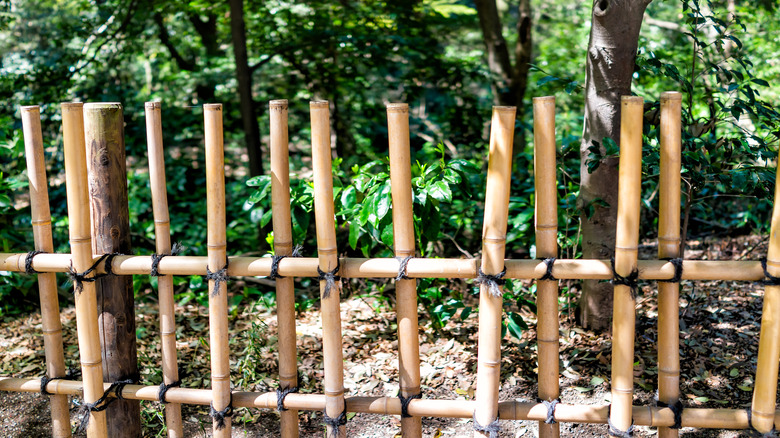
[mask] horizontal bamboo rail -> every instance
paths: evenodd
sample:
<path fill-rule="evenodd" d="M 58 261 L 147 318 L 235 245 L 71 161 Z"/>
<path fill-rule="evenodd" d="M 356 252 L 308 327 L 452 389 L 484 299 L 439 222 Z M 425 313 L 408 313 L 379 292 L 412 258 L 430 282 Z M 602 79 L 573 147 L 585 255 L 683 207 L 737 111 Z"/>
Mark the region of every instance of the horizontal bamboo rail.
<path fill-rule="evenodd" d="M 760 261 L 734 261 L 684 260 L 682 280 L 713 281 L 758 281 L 765 279 Z M 408 262 L 406 274 L 411 278 L 476 278 L 481 258 L 467 259 L 443 258 L 439 259 L 412 259 Z M 401 261 L 394 258 L 340 258 L 340 276 L 344 278 L 396 278 Z M 558 279 L 585 279 L 610 280 L 613 276 L 610 260 L 582 259 L 556 259 L 554 263 L 553 276 Z M 160 260 L 158 272 L 162 275 L 206 275 L 206 256 L 169 256 Z M 228 276 L 268 276 L 271 271 L 272 258 L 268 257 L 229 257 Z M 505 260 L 506 279 L 541 279 L 546 272 L 546 264 L 540 260 Z M 118 275 L 149 275 L 152 263 L 152 256 L 117 256 L 113 258 L 112 271 Z M 300 277 L 317 277 L 318 258 L 284 258 L 279 263 L 278 275 Z M 673 278 L 675 271 L 674 264 L 665 260 L 638 260 L 639 280 L 660 280 Z M 39 254 L 33 258 L 33 269 L 42 272 L 66 272 L 71 260 L 70 254 Z M 12 272 L 24 272 L 26 253 L 0 253 L 0 270 Z M 101 264 L 96 271 L 100 273 L 106 272 Z"/>
<path fill-rule="evenodd" d="M 744 429 L 749 429 L 747 409 L 738 409 L 687 408 L 682 413 L 682 427 Z M 422 417 L 471 418 L 476 406 L 476 401 L 454 400 L 413 399 L 409 404 L 408 411 L 410 415 Z M 572 405 L 560 403 L 555 407 L 555 419 L 559 422 L 569 422 L 603 424 L 607 422 L 608 405 Z M 384 397 L 346 396 L 345 400 L 347 412 L 393 415 L 401 414 L 401 403 L 397 397 Z M 542 403 L 510 401 L 503 401 L 498 403 L 499 417 L 503 420 L 520 420 L 543 421 L 547 418 L 547 409 Z M 667 427 L 674 425 L 674 415 L 671 409 L 647 406 L 633 406 L 632 415 L 635 426 Z M 277 394 L 273 392 L 266 393 L 252 392 L 232 392 L 233 407 L 244 407 L 276 410 L 277 406 Z M 208 405 L 212 402 L 212 391 L 207 389 L 171 388 L 166 394 L 166 399 L 172 403 Z M 284 400 L 285 408 L 310 411 L 323 411 L 325 404 L 325 395 L 290 393 Z M 0 391 L 40 392 L 40 379 L 31 379 L 0 377 Z M 121 391 L 121 396 L 128 399 L 154 401 L 158 400 L 159 386 L 127 385 Z M 82 381 L 57 380 L 49 383 L 47 389 L 50 393 L 79 396 L 82 392 Z M 780 411 L 775 411 L 775 422 L 780 422 Z M 110 384 L 105 383 L 106 390 Z"/>

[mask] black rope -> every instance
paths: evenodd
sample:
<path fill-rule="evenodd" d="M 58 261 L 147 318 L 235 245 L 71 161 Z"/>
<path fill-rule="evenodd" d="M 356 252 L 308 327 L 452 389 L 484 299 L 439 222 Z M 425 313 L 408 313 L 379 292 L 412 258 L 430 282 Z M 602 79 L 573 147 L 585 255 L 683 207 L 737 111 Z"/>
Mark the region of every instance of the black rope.
<path fill-rule="evenodd" d="M 317 269 L 318 275 L 319 280 L 325 280 L 326 284 L 325 289 L 323 293 L 323 298 L 328 298 L 330 294 L 331 289 L 335 287 L 335 282 L 341 278 L 338 274 L 340 267 L 340 261 L 341 260 L 337 259 L 337 264 L 335 268 L 328 272 L 323 272 L 318 265 Z"/>
<path fill-rule="evenodd" d="M 74 270 L 71 262 L 68 273 L 69 277 L 75 288 L 75 292 L 80 293 L 83 289 L 83 283 L 94 282 L 100 278 L 114 274 L 112 270 L 112 262 L 114 257 L 122 254 L 119 253 L 110 253 L 101 255 L 87 270 L 80 273 Z M 97 267 L 104 261 L 106 262 L 104 266 L 105 274 L 96 274 L 91 277 L 86 276 L 96 271 Z"/>
<path fill-rule="evenodd" d="M 271 271 L 267 278 L 273 280 L 285 277 L 278 273 L 279 262 L 283 259 L 287 257 L 295 257 L 293 258 L 301 257 L 300 251 L 304 248 L 300 245 L 296 245 L 292 252 L 289 256 L 285 255 L 272 255 Z"/>
<path fill-rule="evenodd" d="M 324 425 L 331 427 L 330 437 L 339 437 L 339 430 L 340 426 L 345 426 L 347 422 L 347 418 L 346 405 L 343 410 L 336 418 L 329 417 L 327 413 L 323 411 L 323 421 Z"/>
<path fill-rule="evenodd" d="M 230 396 L 230 401 L 228 405 L 222 410 L 218 411 L 214 408 L 213 403 L 210 406 L 210 410 L 209 414 L 212 419 L 216 422 L 216 429 L 221 430 L 225 428 L 225 419 L 233 416 L 232 392 Z"/>
<path fill-rule="evenodd" d="M 556 259 L 555 257 L 551 257 L 543 260 L 543 261 L 546 265 L 546 273 L 539 279 L 542 280 L 546 280 L 557 281 L 558 279 L 553 276 L 553 266 Z"/>
<path fill-rule="evenodd" d="M 674 276 L 670 279 L 663 279 L 657 280 L 658 282 L 671 283 L 678 283 L 681 281 L 683 273 L 683 258 L 666 258 L 675 268 L 675 272 Z"/>
<path fill-rule="evenodd" d="M 160 384 L 158 394 L 158 400 L 163 404 L 167 404 L 166 395 L 167 392 L 170 388 L 179 387 L 181 386 L 181 380 L 177 380 L 167 385 L 163 382 Z"/>
<path fill-rule="evenodd" d="M 155 253 L 151 255 L 152 260 L 152 264 L 150 272 L 150 276 L 157 277 L 161 275 L 158 271 L 160 261 L 165 257 L 170 255 L 175 256 L 179 254 L 182 250 L 182 246 L 177 242 L 172 247 L 170 254 L 161 254 Z"/>
<path fill-rule="evenodd" d="M 630 295 L 632 300 L 636 299 L 637 294 L 638 282 L 637 284 L 638 276 L 638 270 L 635 268 L 626 278 L 620 275 L 616 272 L 615 265 L 615 261 L 612 257 L 611 262 L 613 278 L 610 282 L 614 285 L 624 285 L 630 287 Z"/>
<path fill-rule="evenodd" d="M 760 282 L 765 285 L 776 286 L 780 286 L 780 277 L 775 277 L 769 274 L 767 268 L 767 261 L 765 257 L 760 260 L 764 274 L 766 278 Z"/>
<path fill-rule="evenodd" d="M 560 399 L 556 399 L 549 401 L 541 399 L 536 400 L 547 408 L 547 417 L 545 420 L 545 424 L 556 424 L 557 422 L 554 417 L 555 409 L 556 405 L 560 403 Z"/>
<path fill-rule="evenodd" d="M 217 296 L 219 293 L 219 287 L 220 283 L 227 282 L 228 277 L 227 272 L 229 261 L 226 257 L 226 262 L 224 267 L 219 270 L 215 272 L 211 272 L 207 266 L 207 274 L 205 277 L 206 280 L 213 280 L 214 282 L 212 293 L 211 296 Z"/>
<path fill-rule="evenodd" d="M 401 418 L 410 418 L 413 416 L 408 413 L 408 407 L 411 400 L 416 399 L 421 399 L 423 394 L 419 393 L 405 397 L 400 393 L 399 393 L 398 397 L 401 403 Z"/>
<path fill-rule="evenodd" d="M 41 273 L 35 270 L 32 265 L 33 259 L 34 256 L 45 253 L 45 251 L 35 250 L 28 252 L 25 258 L 25 273 L 29 275 L 36 274 Z"/>
<path fill-rule="evenodd" d="M 484 433 L 488 434 L 489 438 L 498 438 L 501 428 L 498 415 L 490 424 L 485 426 L 481 425 L 476 419 L 476 412 L 473 417 L 473 428 L 475 431 Z"/>
<path fill-rule="evenodd" d="M 83 417 L 76 431 L 77 434 L 84 433 L 88 426 L 91 412 L 98 412 L 106 410 L 115 399 L 124 400 L 121 394 L 125 385 L 134 383 L 133 379 L 127 379 L 113 382 L 99 399 L 91 403 L 84 402 L 81 406 L 80 413 Z M 109 398 L 112 391 L 116 398 Z"/>
<path fill-rule="evenodd" d="M 776 431 L 774 427 L 768 432 L 762 433 L 757 430 L 752 424 L 752 408 L 747 408 L 748 423 L 749 427 L 753 433 L 755 435 L 762 438 L 775 438 L 778 436 Z"/>
<path fill-rule="evenodd" d="M 80 370 L 74 369 L 69 369 L 65 376 L 55 377 L 49 378 L 47 374 L 45 374 L 41 377 L 41 381 L 40 394 L 49 396 L 54 394 L 47 391 L 47 386 L 51 381 L 58 380 L 72 380 L 77 377 L 81 374 Z"/>
<path fill-rule="evenodd" d="M 414 257 L 411 255 L 401 259 L 398 257 L 400 263 L 398 273 L 395 279 L 397 281 L 410 279 L 407 274 L 407 268 L 409 261 Z"/>
<path fill-rule="evenodd" d="M 497 297 L 501 297 L 502 293 L 500 287 L 504 285 L 506 281 L 502 278 L 506 275 L 506 267 L 499 273 L 494 275 L 490 275 L 486 274 L 478 266 L 478 276 L 474 283 L 478 284 L 482 284 L 488 287 L 489 292 L 492 296 Z"/>
<path fill-rule="evenodd" d="M 611 421 L 611 405 L 609 405 L 608 410 L 607 422 L 608 426 L 608 432 L 610 436 L 621 438 L 629 438 L 633 437 L 633 433 L 635 428 L 633 422 L 626 431 L 623 431 L 614 426 Z"/>
<path fill-rule="evenodd" d="M 292 393 L 298 393 L 298 387 L 289 387 L 282 390 L 281 388 L 277 388 L 276 392 L 277 396 L 277 409 L 279 412 L 288 410 L 284 406 L 284 400 L 286 396 Z"/>
<path fill-rule="evenodd" d="M 658 407 L 669 408 L 673 412 L 674 416 L 674 425 L 669 428 L 674 429 L 680 429 L 682 426 L 682 415 L 684 408 L 681 401 L 678 398 L 672 405 L 668 404 L 659 400 L 656 403 Z"/>

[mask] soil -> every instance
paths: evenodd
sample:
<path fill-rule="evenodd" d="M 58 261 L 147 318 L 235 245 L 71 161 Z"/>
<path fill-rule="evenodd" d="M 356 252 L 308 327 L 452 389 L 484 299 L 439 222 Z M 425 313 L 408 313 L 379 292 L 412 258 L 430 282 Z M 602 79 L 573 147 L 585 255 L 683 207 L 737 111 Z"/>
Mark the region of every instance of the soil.
<path fill-rule="evenodd" d="M 751 402 L 763 292 L 762 285 L 719 281 L 693 283 L 685 280 L 681 285 L 681 389 L 685 407 L 744 408 Z M 345 370 L 345 386 L 348 395 L 398 395 L 396 324 L 392 303 L 380 295 L 354 295 L 341 301 Z M 475 388 L 477 319 L 476 311 L 465 318 L 453 317 L 442 329 L 436 330 L 420 308 L 421 373 L 424 398 L 472 399 Z M 271 298 L 234 305 L 231 309 L 231 357 L 232 381 L 236 390 L 273 391 L 276 387 L 276 322 Z M 568 404 L 609 404 L 609 387 L 611 343 L 609 333 L 592 333 L 578 328 L 570 311 L 561 311 L 561 400 Z M 18 377 L 39 377 L 44 371 L 40 313 L 3 319 L 0 343 L 0 375 Z M 635 376 L 635 405 L 653 405 L 656 385 L 656 327 L 657 305 L 654 282 L 643 282 L 637 302 Z M 518 340 L 507 335 L 503 343 L 500 400 L 535 400 L 536 391 L 535 315 L 527 309 L 523 316 L 529 327 Z M 177 307 L 178 349 L 181 376 L 184 387 L 209 387 L 207 308 L 191 304 Z M 0 393 L 0 434 L 5 437 L 48 437 L 51 433 L 48 400 L 36 393 Z M 314 307 L 298 313 L 298 349 L 301 392 L 322 392 L 322 361 L 319 311 Z M 161 382 L 157 305 L 148 298 L 137 305 L 139 365 L 142 383 L 155 385 Z M 756 259 L 766 251 L 765 241 L 756 236 L 693 243 L 686 258 L 703 259 Z M 278 437 L 279 417 L 274 411 L 237 408 L 233 437 Z M 399 417 L 364 414 L 351 416 L 346 427 L 349 437 L 400 437 Z M 423 418 L 424 437 L 472 436 L 471 420 L 431 418 Z M 210 436 L 209 407 L 182 405 L 187 436 L 199 437 Z M 142 401 L 142 418 L 145 436 L 165 436 L 160 404 Z M 78 365 L 73 306 L 62 309 L 67 365 Z M 538 437 L 536 421 L 502 421 L 501 437 Z M 561 437 L 606 437 L 606 425 L 561 424 Z M 300 412 L 301 437 L 322 437 L 320 412 Z M 752 436 L 745 432 L 683 428 L 681 437 L 733 437 Z M 656 252 L 652 244 L 644 245 L 640 258 L 653 259 Z M 634 436 L 656 436 L 655 428 L 638 427 Z M 562 292 L 568 287 L 576 301 L 576 284 L 562 281 Z M 79 421 L 75 396 L 72 400 L 72 425 Z"/>

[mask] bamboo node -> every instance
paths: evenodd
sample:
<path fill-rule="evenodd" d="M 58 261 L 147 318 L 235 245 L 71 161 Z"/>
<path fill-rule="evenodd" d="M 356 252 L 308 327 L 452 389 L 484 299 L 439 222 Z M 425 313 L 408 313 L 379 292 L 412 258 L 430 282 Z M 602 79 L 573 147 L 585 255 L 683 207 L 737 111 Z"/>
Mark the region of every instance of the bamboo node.
<path fill-rule="evenodd" d="M 769 431 L 761 434 L 762 438 L 777 438 L 777 432 L 773 425 L 772 429 Z M 748 425 L 750 429 L 759 433 L 760 433 L 752 424 L 752 408 L 747 408 Z M 770 414 L 771 417 L 774 414 Z"/>
<path fill-rule="evenodd" d="M 553 276 L 553 266 L 556 259 L 555 257 L 551 257 L 543 260 L 546 266 L 546 273 L 539 279 L 541 280 L 558 281 L 558 279 Z"/>
<path fill-rule="evenodd" d="M 210 405 L 210 410 L 209 414 L 210 416 L 216 424 L 216 429 L 221 430 L 225 428 L 225 419 L 233 416 L 232 393 L 230 395 L 230 400 L 227 406 L 223 410 L 217 411 L 214 407 L 212 402 Z"/>
<path fill-rule="evenodd" d="M 556 424 L 557 422 L 554 417 L 555 409 L 556 405 L 560 403 L 560 399 L 556 399 L 549 401 L 542 399 L 537 399 L 537 401 L 545 406 L 547 410 L 547 417 L 544 422 L 547 424 Z"/>
<path fill-rule="evenodd" d="M 657 280 L 658 282 L 671 283 L 678 283 L 681 281 L 683 273 L 683 258 L 667 258 L 667 260 L 674 266 L 675 272 L 674 276 L 670 279 L 665 279 L 667 280 L 661 279 Z"/>
<path fill-rule="evenodd" d="M 45 253 L 45 251 L 37 250 L 32 251 L 28 252 L 25 258 L 25 274 L 29 275 L 41 273 L 33 268 L 33 259 L 36 255 Z"/>
<path fill-rule="evenodd" d="M 400 260 L 398 273 L 395 278 L 396 281 L 405 280 L 411 279 L 407 274 L 407 269 L 409 261 L 413 258 L 413 255 L 410 255 L 402 259 L 399 257 L 396 258 Z"/>
<path fill-rule="evenodd" d="M 405 397 L 399 392 L 398 397 L 401 403 L 401 418 L 410 418 L 413 416 L 408 413 L 408 407 L 410 403 L 413 399 L 422 399 L 422 394 L 420 393 L 415 394 Z"/>
<path fill-rule="evenodd" d="M 208 280 L 213 280 L 213 285 L 212 296 L 216 296 L 219 295 L 219 288 L 221 283 L 226 283 L 228 278 L 227 272 L 229 261 L 226 257 L 226 262 L 224 267 L 219 270 L 215 272 L 210 271 L 207 266 L 207 273 L 205 277 Z"/>
<path fill-rule="evenodd" d="M 672 429 L 680 429 L 682 426 L 682 415 L 684 408 L 682 404 L 681 400 L 677 399 L 674 403 L 670 404 L 657 400 L 656 406 L 663 408 L 669 408 L 673 412 L 674 416 L 674 425 L 669 427 Z"/>
<path fill-rule="evenodd" d="M 156 253 L 151 255 L 152 263 L 150 272 L 150 276 L 156 277 L 160 276 L 158 270 L 160 261 L 165 257 L 169 255 L 175 256 L 183 251 L 183 247 L 177 242 L 172 247 L 170 254 L 158 254 Z"/>
<path fill-rule="evenodd" d="M 277 388 L 276 392 L 277 396 L 277 409 L 279 412 L 289 410 L 284 407 L 284 400 L 286 396 L 292 393 L 298 393 L 298 387 L 289 387 L 285 389 Z"/>
<path fill-rule="evenodd" d="M 501 286 L 505 285 L 504 275 L 505 277 L 507 270 L 505 266 L 500 273 L 493 275 L 485 274 L 478 266 L 478 274 L 477 278 L 474 283 L 484 285 L 488 288 L 489 293 L 494 297 L 501 297 L 502 295 Z"/>
<path fill-rule="evenodd" d="M 339 437 L 339 428 L 346 425 L 347 421 L 347 417 L 346 404 L 343 410 L 338 416 L 334 418 L 329 416 L 325 410 L 323 413 L 323 422 L 326 426 L 330 427 L 330 437 Z"/>
<path fill-rule="evenodd" d="M 322 271 L 319 266 L 317 267 L 318 277 L 320 281 L 325 281 L 325 287 L 322 294 L 323 298 L 327 299 L 330 295 L 331 289 L 334 288 L 337 280 L 340 280 L 340 276 L 338 274 L 340 267 L 340 261 L 338 258 L 336 267 L 332 270 L 327 272 Z"/>
<path fill-rule="evenodd" d="M 166 385 L 164 381 L 160 384 L 158 394 L 158 398 L 159 402 L 163 404 L 167 404 L 166 395 L 167 391 L 171 388 L 176 387 L 181 387 L 181 380 L 177 380 L 169 384 Z"/>
<path fill-rule="evenodd" d="M 639 272 L 637 268 L 634 268 L 632 272 L 626 277 L 620 275 L 616 272 L 615 265 L 615 259 L 612 257 L 611 262 L 613 278 L 610 282 L 614 285 L 624 285 L 630 287 L 630 295 L 632 300 L 636 299 L 638 285 L 637 281 Z"/>
<path fill-rule="evenodd" d="M 488 434 L 489 438 L 498 438 L 501 429 L 498 414 L 492 422 L 484 426 L 479 423 L 476 418 L 476 411 L 473 416 L 473 429 L 478 432 Z"/>

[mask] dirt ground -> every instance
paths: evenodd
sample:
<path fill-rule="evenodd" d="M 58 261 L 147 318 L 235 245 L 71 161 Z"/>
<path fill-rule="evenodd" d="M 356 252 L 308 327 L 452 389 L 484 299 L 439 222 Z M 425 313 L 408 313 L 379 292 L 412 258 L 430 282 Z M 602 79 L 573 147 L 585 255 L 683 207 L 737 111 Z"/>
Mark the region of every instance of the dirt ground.
<path fill-rule="evenodd" d="M 731 282 L 685 282 L 681 286 L 681 388 L 685 407 L 744 408 L 751 402 L 763 292 L 761 285 Z M 354 295 L 342 301 L 342 322 L 344 342 L 345 386 L 348 395 L 398 395 L 398 367 L 395 317 L 391 305 L 378 297 Z M 451 399 L 473 399 L 475 388 L 477 318 L 476 311 L 464 319 L 455 317 L 439 332 L 423 318 L 420 333 L 422 386 L 424 398 Z M 255 302 L 231 308 L 231 358 L 232 380 L 236 390 L 273 391 L 276 387 L 276 318 L 267 306 Z M 561 400 L 568 404 L 609 404 L 610 334 L 595 334 L 579 329 L 570 313 L 561 314 Z M 25 316 L 3 319 L 0 343 L 0 376 L 37 377 L 44 371 L 40 313 Z M 652 404 L 657 385 L 656 344 L 657 305 L 654 282 L 642 282 L 637 305 L 635 361 L 635 406 Z M 190 304 L 177 307 L 178 349 L 181 376 L 185 387 L 209 388 L 207 309 Z M 507 336 L 503 343 L 501 400 L 535 400 L 536 392 L 535 314 L 527 310 L 523 316 L 530 328 L 518 339 Z M 0 433 L 4 437 L 46 437 L 51 435 L 48 399 L 36 393 L 0 393 Z M 322 362 L 319 312 L 314 307 L 298 314 L 298 353 L 302 392 L 322 392 Z M 156 304 L 148 301 L 137 306 L 140 381 L 152 385 L 160 384 L 160 359 Z M 756 259 L 766 251 L 763 240 L 753 237 L 695 243 L 687 258 L 708 259 Z M 233 437 L 278 436 L 279 418 L 274 411 L 236 409 Z M 346 424 L 349 437 L 400 437 L 399 417 L 357 413 Z M 423 418 L 424 437 L 472 436 L 471 420 Z M 211 436 L 207 407 L 183 405 L 186 435 L 197 437 Z M 72 306 L 62 310 L 67 365 L 78 365 L 75 330 L 75 314 Z M 145 436 L 164 436 L 161 406 L 154 402 L 141 403 Z M 538 437 L 536 421 L 502 421 L 501 437 Z M 561 424 L 562 437 L 606 437 L 606 425 Z M 320 412 L 300 412 L 301 437 L 323 437 Z M 684 428 L 681 437 L 748 437 L 746 432 Z M 658 434 L 654 428 L 638 427 L 635 436 L 649 437 Z M 645 245 L 642 258 L 653 259 L 654 247 Z M 76 409 L 72 402 L 72 425 L 78 421 Z"/>

